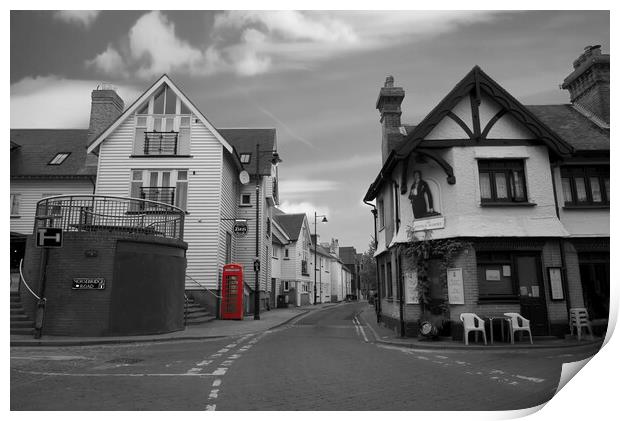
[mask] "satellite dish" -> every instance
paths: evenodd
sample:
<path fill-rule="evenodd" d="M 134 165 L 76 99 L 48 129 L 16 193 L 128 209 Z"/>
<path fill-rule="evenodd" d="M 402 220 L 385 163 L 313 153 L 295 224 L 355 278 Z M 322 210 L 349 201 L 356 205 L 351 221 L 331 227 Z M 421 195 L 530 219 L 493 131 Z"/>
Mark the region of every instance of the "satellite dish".
<path fill-rule="evenodd" d="M 245 170 L 244 170 L 240 172 L 239 177 L 240 182 L 244 185 L 248 183 L 250 181 L 250 177 L 247 171 Z"/>

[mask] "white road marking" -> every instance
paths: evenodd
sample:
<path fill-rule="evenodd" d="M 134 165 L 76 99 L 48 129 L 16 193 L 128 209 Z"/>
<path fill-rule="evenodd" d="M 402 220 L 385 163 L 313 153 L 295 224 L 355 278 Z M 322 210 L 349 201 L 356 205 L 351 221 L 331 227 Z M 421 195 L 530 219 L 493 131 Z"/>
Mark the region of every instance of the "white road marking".
<path fill-rule="evenodd" d="M 424 356 L 417 356 L 418 359 L 423 360 L 429 360 L 429 358 Z"/>
<path fill-rule="evenodd" d="M 446 356 L 438 355 L 434 356 L 439 359 L 448 359 L 448 357 Z"/>
<path fill-rule="evenodd" d="M 187 371 L 186 374 L 196 374 L 201 372 L 203 368 L 195 367 Z"/>
<path fill-rule="evenodd" d="M 209 395 L 209 399 L 216 399 L 218 396 L 219 389 L 212 389 Z"/>
<path fill-rule="evenodd" d="M 235 361 L 233 360 L 226 360 L 221 363 L 222 366 L 228 366 L 233 365 L 231 364 Z"/>
<path fill-rule="evenodd" d="M 241 357 L 241 355 L 239 354 L 235 354 L 231 355 L 227 358 L 230 359 L 237 359 Z"/>
<path fill-rule="evenodd" d="M 209 404 L 211 405 L 206 405 L 205 410 L 208 411 L 215 411 L 216 409 L 216 405 L 214 404 Z"/>
<path fill-rule="evenodd" d="M 217 376 L 222 375 L 222 376 L 225 375 L 228 369 L 229 368 L 223 367 L 218 367 L 211 375 Z"/>
<path fill-rule="evenodd" d="M 212 387 L 219 387 L 221 385 L 222 381 L 221 379 L 215 379 L 212 384 Z"/>
<path fill-rule="evenodd" d="M 204 366 L 208 365 L 213 361 L 211 360 L 205 360 L 200 362 L 196 365 L 199 366 Z"/>
<path fill-rule="evenodd" d="M 524 380 L 525 380 L 537 383 L 541 383 L 545 381 L 545 379 L 533 377 L 529 377 L 520 375 L 515 375 L 514 377 Z"/>
<path fill-rule="evenodd" d="M 220 375 L 226 372 L 219 374 L 217 373 L 198 373 L 194 374 L 182 373 L 70 373 L 48 372 L 44 372 L 20 370 L 15 370 L 15 371 L 26 374 L 48 376 L 82 377 L 199 377 Z"/>

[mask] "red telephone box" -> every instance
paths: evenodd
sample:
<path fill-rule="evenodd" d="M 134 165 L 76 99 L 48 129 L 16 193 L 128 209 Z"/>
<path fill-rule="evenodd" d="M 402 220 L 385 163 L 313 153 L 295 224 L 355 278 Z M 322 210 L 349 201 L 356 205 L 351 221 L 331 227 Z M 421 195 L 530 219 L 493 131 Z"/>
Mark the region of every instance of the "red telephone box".
<path fill-rule="evenodd" d="M 233 319 L 242 320 L 244 311 L 243 306 L 244 281 L 243 278 L 243 268 L 241 264 L 225 264 L 223 268 L 222 282 L 221 319 Z"/>

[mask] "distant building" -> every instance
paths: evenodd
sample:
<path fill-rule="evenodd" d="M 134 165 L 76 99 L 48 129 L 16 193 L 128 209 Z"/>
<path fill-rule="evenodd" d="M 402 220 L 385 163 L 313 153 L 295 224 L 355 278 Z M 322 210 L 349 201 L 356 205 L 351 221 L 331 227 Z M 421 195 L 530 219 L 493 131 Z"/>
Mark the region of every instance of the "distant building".
<path fill-rule="evenodd" d="M 361 254 L 357 253 L 356 248 L 351 246 L 349 247 L 340 247 L 340 256 L 343 262 L 349 271 L 351 275 L 351 281 L 349 287 L 351 294 L 356 298 L 360 297 L 360 272 Z"/>
<path fill-rule="evenodd" d="M 375 220 L 378 233 L 376 258 L 379 276 L 380 313 L 385 324 L 404 327 L 408 334 L 416 334 L 418 321 L 428 312 L 441 315 L 455 327 L 462 312 L 474 312 L 482 316 L 497 316 L 507 312 L 518 312 L 531 321 L 533 335 L 563 335 L 568 333 L 569 308 L 586 307 L 594 319 L 607 319 L 609 308 L 609 54 L 604 56 L 597 45 L 589 48 L 574 62 L 574 71 L 566 78 L 562 87 L 571 93 L 571 104 L 524 106 L 476 65 L 417 126 L 401 125 L 401 104 L 405 94 L 389 76 L 381 89 L 376 105 L 381 115 L 383 168 L 363 198 L 367 202 L 374 200 L 378 211 Z M 446 269 L 440 248 L 432 248 L 424 255 L 406 254 L 405 250 L 422 241 L 437 245 L 443 240 L 455 241 L 463 246 L 450 260 Z"/>

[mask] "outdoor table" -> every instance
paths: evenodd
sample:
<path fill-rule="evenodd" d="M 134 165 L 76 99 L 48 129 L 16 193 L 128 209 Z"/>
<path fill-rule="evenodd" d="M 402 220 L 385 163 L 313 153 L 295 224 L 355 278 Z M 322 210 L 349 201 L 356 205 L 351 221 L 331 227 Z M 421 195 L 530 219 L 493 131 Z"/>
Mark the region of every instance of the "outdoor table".
<path fill-rule="evenodd" d="M 492 345 L 494 342 L 494 336 L 493 321 L 497 319 L 501 320 L 500 321 L 501 335 L 500 337 L 503 341 L 504 337 L 504 320 L 506 320 L 506 316 L 488 316 L 489 321 L 490 325 L 490 341 Z"/>

